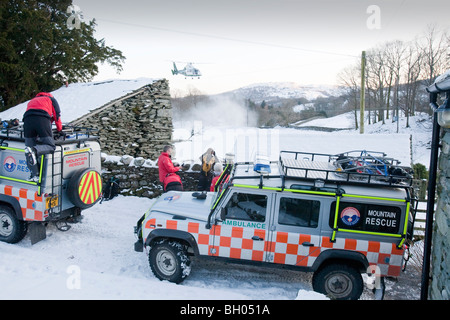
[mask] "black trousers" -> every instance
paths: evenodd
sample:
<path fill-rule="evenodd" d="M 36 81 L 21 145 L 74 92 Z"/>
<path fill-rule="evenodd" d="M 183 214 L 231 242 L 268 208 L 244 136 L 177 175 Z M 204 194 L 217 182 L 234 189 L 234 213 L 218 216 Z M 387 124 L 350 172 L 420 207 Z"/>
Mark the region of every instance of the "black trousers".
<path fill-rule="evenodd" d="M 53 136 L 51 120 L 44 116 L 34 115 L 30 115 L 23 118 L 24 124 L 24 129 L 25 145 L 29 147 L 34 147 L 36 151 L 36 156 L 39 157 L 44 154 L 48 154 L 54 152 L 56 148 Z M 39 144 L 38 141 L 38 136 L 39 138 Z"/>
<path fill-rule="evenodd" d="M 166 187 L 166 188 L 165 192 L 172 191 L 183 191 L 183 185 L 178 182 L 173 182 L 169 183 Z"/>
<path fill-rule="evenodd" d="M 197 187 L 197 191 L 209 191 L 212 182 L 213 176 L 212 172 L 208 172 L 206 175 L 204 171 L 201 171 L 199 177 L 199 179 Z"/>

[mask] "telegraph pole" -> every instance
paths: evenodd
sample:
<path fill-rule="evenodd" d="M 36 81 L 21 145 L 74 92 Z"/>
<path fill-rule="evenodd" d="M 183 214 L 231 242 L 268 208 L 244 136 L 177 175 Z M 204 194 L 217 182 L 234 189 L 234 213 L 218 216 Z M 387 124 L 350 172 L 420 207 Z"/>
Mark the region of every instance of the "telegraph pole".
<path fill-rule="evenodd" d="M 364 125 L 365 105 L 365 74 L 366 56 L 366 52 L 362 50 L 361 65 L 361 84 L 360 105 L 360 134 L 364 134 Z"/>

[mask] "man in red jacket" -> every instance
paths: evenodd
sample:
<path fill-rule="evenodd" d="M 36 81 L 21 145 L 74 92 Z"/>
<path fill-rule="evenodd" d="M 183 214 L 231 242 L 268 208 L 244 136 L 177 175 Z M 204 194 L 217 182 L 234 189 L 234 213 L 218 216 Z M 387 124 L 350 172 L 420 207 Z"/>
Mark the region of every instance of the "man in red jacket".
<path fill-rule="evenodd" d="M 183 191 L 183 188 L 181 178 L 175 173 L 180 170 L 179 166 L 174 165 L 171 159 L 171 155 L 173 151 L 173 147 L 167 144 L 163 149 L 163 151 L 158 159 L 159 177 L 160 182 L 162 182 L 164 187 L 164 192 L 171 191 L 171 190 L 178 191 Z"/>
<path fill-rule="evenodd" d="M 30 169 L 31 175 L 30 180 L 37 182 L 38 176 L 38 160 L 41 155 L 55 152 L 56 147 L 53 136 L 52 127 L 52 123 L 55 122 L 58 133 L 62 130 L 61 111 L 57 100 L 49 93 L 41 92 L 27 104 L 27 109 L 23 116 L 25 144 L 26 146 L 25 151 L 28 168 Z M 38 145 L 37 141 L 38 136 L 40 142 Z"/>

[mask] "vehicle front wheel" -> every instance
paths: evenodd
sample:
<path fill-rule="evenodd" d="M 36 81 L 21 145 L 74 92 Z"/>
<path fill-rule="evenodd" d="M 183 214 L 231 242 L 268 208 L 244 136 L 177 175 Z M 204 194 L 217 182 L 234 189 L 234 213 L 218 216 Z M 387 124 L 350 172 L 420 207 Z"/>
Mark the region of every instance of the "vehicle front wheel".
<path fill-rule="evenodd" d="M 165 280 L 175 283 L 181 283 L 190 273 L 190 260 L 188 256 L 184 245 L 175 241 L 168 241 L 164 240 L 152 245 L 149 254 L 149 262 L 151 270 L 158 279 Z"/>
<path fill-rule="evenodd" d="M 312 281 L 314 291 L 325 294 L 332 299 L 341 300 L 356 300 L 361 296 L 364 286 L 361 274 L 356 268 L 343 264 L 331 264 L 319 269 L 315 272 Z"/>

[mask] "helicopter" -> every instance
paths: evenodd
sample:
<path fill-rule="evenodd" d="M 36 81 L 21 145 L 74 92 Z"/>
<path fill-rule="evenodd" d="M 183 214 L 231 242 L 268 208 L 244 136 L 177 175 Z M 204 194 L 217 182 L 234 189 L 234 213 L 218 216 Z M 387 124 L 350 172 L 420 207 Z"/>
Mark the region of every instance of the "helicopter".
<path fill-rule="evenodd" d="M 199 69 L 195 68 L 193 65 L 193 63 L 187 63 L 187 65 L 182 70 L 178 70 L 178 69 L 175 62 L 173 62 L 173 66 L 174 68 L 175 69 L 171 70 L 173 75 L 177 75 L 180 74 L 185 75 L 186 79 L 188 77 L 198 77 L 200 80 L 201 75 L 202 75 Z"/>

